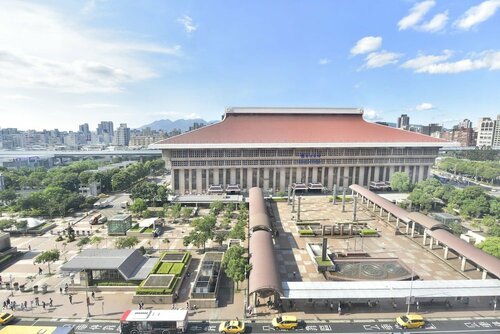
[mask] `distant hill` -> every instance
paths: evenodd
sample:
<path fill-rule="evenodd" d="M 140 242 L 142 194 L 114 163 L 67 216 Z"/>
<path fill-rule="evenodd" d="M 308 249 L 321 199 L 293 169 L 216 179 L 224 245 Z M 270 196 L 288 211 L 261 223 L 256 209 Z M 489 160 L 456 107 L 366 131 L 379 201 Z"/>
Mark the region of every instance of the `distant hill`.
<path fill-rule="evenodd" d="M 158 120 L 146 125 L 139 127 L 139 129 L 143 129 L 149 126 L 153 130 L 162 130 L 166 132 L 169 132 L 175 129 L 179 129 L 183 132 L 189 130 L 189 127 L 196 123 L 208 124 L 208 122 L 200 118 L 196 119 L 180 119 L 173 121 L 168 119 Z M 214 122 L 209 122 L 212 123 Z"/>

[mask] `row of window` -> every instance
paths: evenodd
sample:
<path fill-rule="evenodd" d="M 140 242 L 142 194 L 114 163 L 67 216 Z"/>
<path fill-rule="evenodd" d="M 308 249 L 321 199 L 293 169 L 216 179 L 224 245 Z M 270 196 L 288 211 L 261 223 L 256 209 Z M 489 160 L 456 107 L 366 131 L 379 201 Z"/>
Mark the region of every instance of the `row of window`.
<path fill-rule="evenodd" d="M 438 148 L 346 148 L 324 149 L 298 149 L 240 149 L 212 150 L 208 149 L 204 150 L 172 150 L 172 158 L 203 158 L 240 157 L 297 157 L 308 158 L 313 157 L 315 158 L 333 156 L 377 156 L 400 155 L 437 155 Z"/>
<path fill-rule="evenodd" d="M 208 161 L 198 160 L 187 161 L 189 160 L 172 161 L 172 167 L 197 167 L 238 166 L 271 166 L 276 165 L 280 166 L 297 165 L 301 166 L 316 165 L 359 165 L 382 164 L 392 164 L 396 163 L 401 164 L 434 164 L 434 158 L 363 158 L 361 159 L 303 159 L 269 160 L 212 160 Z"/>

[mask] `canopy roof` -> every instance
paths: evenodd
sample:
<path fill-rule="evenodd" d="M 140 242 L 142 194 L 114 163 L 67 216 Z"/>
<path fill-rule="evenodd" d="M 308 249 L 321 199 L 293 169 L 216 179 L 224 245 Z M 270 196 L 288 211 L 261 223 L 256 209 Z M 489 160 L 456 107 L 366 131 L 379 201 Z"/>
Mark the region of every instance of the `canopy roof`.
<path fill-rule="evenodd" d="M 363 119 L 363 110 L 354 108 L 229 108 L 226 113 L 224 119 L 220 122 L 160 141 L 149 147 L 158 149 L 179 148 L 226 148 L 230 147 L 241 148 L 241 144 L 247 144 L 247 147 L 307 147 L 344 147 L 348 146 L 357 147 L 371 147 L 390 146 L 419 147 L 423 146 L 440 147 L 446 145 L 446 141 L 417 133 L 368 122 Z"/>
<path fill-rule="evenodd" d="M 259 229 L 262 229 L 268 231 L 272 231 L 271 226 L 269 218 L 267 212 L 263 193 L 262 188 L 254 187 L 249 190 L 249 231 L 253 232 Z"/>
<path fill-rule="evenodd" d="M 261 291 L 272 290 L 282 295 L 283 295 L 277 264 L 275 258 L 272 237 L 271 233 L 261 230 L 253 232 L 249 240 L 250 263 L 252 266 L 249 277 L 249 294 Z"/>
<path fill-rule="evenodd" d="M 485 296 L 496 296 L 500 295 L 500 280 L 488 279 L 486 280 L 456 280 L 402 281 L 367 281 L 345 282 L 282 282 L 283 290 L 285 299 L 342 299 L 346 300 L 353 299 L 372 299 L 395 298 L 405 298 L 409 296 L 411 287 L 411 295 L 417 298 L 462 297 Z"/>
<path fill-rule="evenodd" d="M 443 229 L 440 229 L 429 232 L 429 235 L 468 259 L 498 278 L 500 278 L 500 260 L 493 256 L 477 248 L 473 245 L 455 236 L 451 233 Z"/>
<path fill-rule="evenodd" d="M 408 212 L 395 204 L 386 199 L 367 189 L 357 184 L 349 185 L 349 188 L 358 193 L 369 200 L 390 213 L 404 222 L 409 224 L 410 220 L 408 217 Z"/>

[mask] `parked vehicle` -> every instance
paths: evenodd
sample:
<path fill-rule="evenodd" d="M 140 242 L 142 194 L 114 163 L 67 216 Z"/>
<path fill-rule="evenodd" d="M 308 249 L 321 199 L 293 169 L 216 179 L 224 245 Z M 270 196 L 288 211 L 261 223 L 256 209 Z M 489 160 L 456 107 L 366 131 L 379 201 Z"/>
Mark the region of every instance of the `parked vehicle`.
<path fill-rule="evenodd" d="M 407 315 L 403 315 L 397 318 L 396 319 L 397 324 L 398 324 L 403 328 L 411 329 L 424 327 L 423 326 L 425 325 L 425 321 L 421 314 L 408 314 Z"/>
<path fill-rule="evenodd" d="M 100 224 L 99 223 L 101 222 L 99 221 L 102 217 L 102 214 L 98 213 L 99 214 L 94 214 L 89 220 L 90 225 Z"/>
<path fill-rule="evenodd" d="M 296 317 L 294 316 L 288 316 L 284 315 L 286 316 L 280 316 L 276 317 L 272 320 L 272 324 L 273 328 L 278 329 L 296 329 L 298 326 L 298 322 Z"/>
<path fill-rule="evenodd" d="M 229 334 L 243 334 L 245 331 L 245 323 L 241 321 L 237 320 L 231 320 L 233 321 L 228 321 L 222 322 L 219 326 L 219 331 L 220 333 Z"/>

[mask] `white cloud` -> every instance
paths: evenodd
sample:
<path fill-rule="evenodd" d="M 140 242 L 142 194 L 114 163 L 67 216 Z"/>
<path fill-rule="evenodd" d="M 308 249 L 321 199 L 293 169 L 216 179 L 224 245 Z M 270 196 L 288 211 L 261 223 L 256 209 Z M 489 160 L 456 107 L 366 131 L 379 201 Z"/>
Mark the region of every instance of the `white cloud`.
<path fill-rule="evenodd" d="M 381 120 L 381 117 L 379 113 L 373 109 L 367 108 L 368 109 L 364 109 L 363 114 L 364 119 L 371 120 L 369 121 L 374 121 Z"/>
<path fill-rule="evenodd" d="M 384 51 L 380 51 L 382 52 L 374 52 L 367 55 L 365 59 L 365 63 L 362 68 L 377 68 L 385 66 L 390 64 L 394 64 L 398 62 L 398 60 L 401 56 L 401 54 L 390 52 Z"/>
<path fill-rule="evenodd" d="M 470 8 L 455 22 L 455 26 L 463 30 L 468 30 L 474 26 L 479 24 L 487 20 L 495 14 L 500 7 L 500 0 L 489 0 L 483 2 L 476 6 Z"/>
<path fill-rule="evenodd" d="M 180 46 L 166 47 L 161 45 L 127 40 L 108 31 L 89 30 L 75 24 L 62 15 L 44 6 L 32 3 L 12 1 L 3 3 L 0 13 L 0 86 L 20 88 L 38 88 L 77 93 L 96 92 L 113 92 L 120 91 L 124 84 L 150 78 L 157 75 L 152 65 L 141 60 L 141 53 L 152 53 L 171 56 L 180 54 Z"/>
<path fill-rule="evenodd" d="M 451 55 L 451 51 L 445 51 L 443 55 L 437 56 L 429 56 L 421 55 L 404 63 L 401 67 L 406 68 L 413 69 L 415 73 L 441 74 L 458 73 L 469 71 L 484 69 L 493 70 L 500 70 L 500 51 L 485 51 L 478 54 L 472 54 L 467 58 L 462 59 L 455 61 L 446 61 Z"/>
<path fill-rule="evenodd" d="M 119 108 L 120 106 L 116 104 L 98 103 L 90 103 L 86 104 L 83 104 L 74 106 L 77 108 L 89 109 L 108 108 Z"/>
<path fill-rule="evenodd" d="M 442 30 L 445 26 L 448 20 L 448 11 L 445 11 L 445 12 L 437 14 L 429 21 L 425 23 L 418 27 L 418 29 L 427 32 L 436 32 Z"/>
<path fill-rule="evenodd" d="M 382 42 L 382 37 L 376 36 L 368 36 L 359 40 L 356 44 L 350 51 L 351 55 L 356 55 L 363 54 L 371 52 L 378 50 L 381 46 Z"/>
<path fill-rule="evenodd" d="M 28 96 L 19 94 L 14 94 L 12 95 L 8 95 L 0 96 L 0 99 L 7 100 L 31 100 L 32 98 Z"/>
<path fill-rule="evenodd" d="M 398 23 L 399 30 L 403 30 L 414 27 L 422 20 L 425 15 L 435 4 L 435 0 L 427 0 L 416 4 L 410 9 L 410 13 L 406 16 L 401 19 Z"/>
<path fill-rule="evenodd" d="M 332 60 L 325 58 L 323 58 L 319 60 L 318 63 L 320 65 L 326 65 L 332 62 L 330 61 Z"/>
<path fill-rule="evenodd" d="M 435 109 L 435 106 L 430 103 L 426 102 L 425 102 L 416 106 L 415 109 L 419 111 L 423 111 L 428 110 Z"/>
<path fill-rule="evenodd" d="M 177 21 L 183 25 L 185 30 L 187 33 L 191 33 L 197 30 L 198 27 L 194 25 L 193 20 L 190 16 L 186 15 L 185 15 L 180 18 Z"/>

